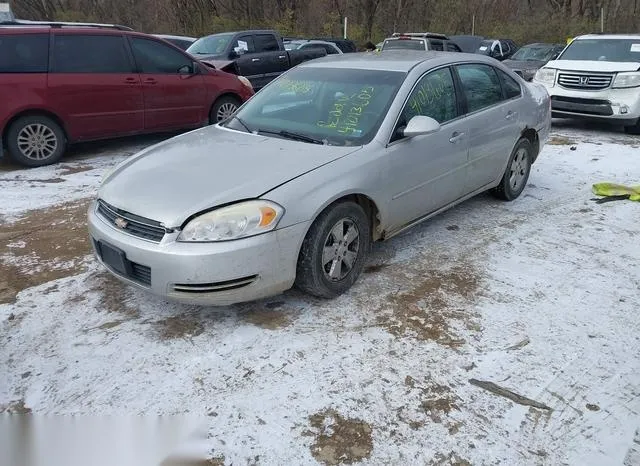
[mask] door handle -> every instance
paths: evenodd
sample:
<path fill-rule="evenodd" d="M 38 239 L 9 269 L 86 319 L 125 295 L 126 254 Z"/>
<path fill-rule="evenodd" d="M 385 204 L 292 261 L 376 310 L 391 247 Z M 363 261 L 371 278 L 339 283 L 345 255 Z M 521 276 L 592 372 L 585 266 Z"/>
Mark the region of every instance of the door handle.
<path fill-rule="evenodd" d="M 150 78 L 149 78 L 145 80 L 145 83 L 148 84 L 157 84 L 157 80 Z"/>
<path fill-rule="evenodd" d="M 137 78 L 129 77 L 125 79 L 125 83 L 130 84 L 136 84 L 140 81 Z"/>
<path fill-rule="evenodd" d="M 450 138 L 449 141 L 454 144 L 461 140 L 464 137 L 465 133 L 461 133 L 456 131 L 456 132 L 453 133 Z"/>
<path fill-rule="evenodd" d="M 260 61 L 260 59 L 258 58 L 252 58 L 252 60 L 250 61 L 255 62 Z"/>
<path fill-rule="evenodd" d="M 512 111 L 509 111 L 505 117 L 508 120 L 510 120 L 516 117 L 517 115 L 517 113 Z"/>

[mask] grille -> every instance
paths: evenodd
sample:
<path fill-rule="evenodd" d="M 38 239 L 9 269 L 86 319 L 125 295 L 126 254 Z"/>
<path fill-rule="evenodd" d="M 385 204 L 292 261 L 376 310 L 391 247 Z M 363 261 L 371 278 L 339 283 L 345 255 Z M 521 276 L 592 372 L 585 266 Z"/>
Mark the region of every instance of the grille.
<path fill-rule="evenodd" d="M 166 229 L 156 221 L 140 217 L 114 207 L 101 200 L 98 200 L 98 206 L 97 210 L 98 214 L 112 225 L 119 229 L 132 235 L 143 239 L 159 243 L 166 233 Z M 116 222 L 117 219 L 124 220 L 119 226 Z"/>
<path fill-rule="evenodd" d="M 574 89 L 597 90 L 605 89 L 609 87 L 613 79 L 613 74 L 601 74 L 569 73 L 559 73 L 558 82 L 562 87 Z"/>
<path fill-rule="evenodd" d="M 151 271 L 150 267 L 135 263 L 131 261 L 131 275 L 129 278 L 142 284 L 149 286 L 151 285 Z"/>
<path fill-rule="evenodd" d="M 246 277 L 232 280 L 211 283 L 199 284 L 175 284 L 173 287 L 174 291 L 182 293 L 207 293 L 227 291 L 241 288 L 250 285 L 259 277 L 256 275 Z"/>

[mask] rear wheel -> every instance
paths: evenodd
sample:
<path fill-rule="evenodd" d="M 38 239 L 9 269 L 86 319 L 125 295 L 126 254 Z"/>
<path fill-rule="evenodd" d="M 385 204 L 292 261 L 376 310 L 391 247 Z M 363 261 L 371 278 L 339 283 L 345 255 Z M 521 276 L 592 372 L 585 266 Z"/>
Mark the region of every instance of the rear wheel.
<path fill-rule="evenodd" d="M 306 236 L 302 246 L 297 265 L 296 286 L 309 294 L 323 298 L 333 298 L 347 291 L 357 280 L 363 269 L 371 243 L 371 236 L 369 220 L 363 208 L 354 202 L 343 202 L 327 209 L 316 219 Z"/>
<path fill-rule="evenodd" d="M 215 124 L 228 118 L 238 109 L 241 104 L 240 99 L 232 96 L 223 96 L 216 101 L 212 107 L 210 114 L 210 124 Z"/>
<path fill-rule="evenodd" d="M 51 164 L 57 162 L 62 156 L 65 150 L 66 142 L 64 131 L 54 120 L 45 116 L 33 115 L 19 118 L 11 124 L 7 132 L 7 146 L 10 157 L 19 164 L 31 167 L 37 167 Z"/>
<path fill-rule="evenodd" d="M 509 201 L 515 200 L 521 194 L 525 187 L 529 177 L 533 155 L 533 147 L 528 139 L 523 138 L 518 141 L 515 147 L 508 162 L 506 170 L 500 183 L 492 192 L 501 199 Z"/>

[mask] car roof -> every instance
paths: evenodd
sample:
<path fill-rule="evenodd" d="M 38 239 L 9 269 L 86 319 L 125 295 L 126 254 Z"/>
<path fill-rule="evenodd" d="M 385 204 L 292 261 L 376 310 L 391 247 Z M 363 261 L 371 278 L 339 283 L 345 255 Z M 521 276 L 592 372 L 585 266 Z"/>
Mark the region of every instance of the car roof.
<path fill-rule="evenodd" d="M 415 67 L 423 63 L 430 62 L 435 66 L 462 61 L 466 59 L 481 62 L 494 63 L 494 60 L 480 55 L 455 52 L 402 50 L 388 50 L 390 51 L 353 53 L 338 55 L 330 55 L 302 63 L 297 67 L 333 68 L 410 72 Z"/>
<path fill-rule="evenodd" d="M 640 40 L 640 34 L 588 34 L 575 37 L 574 40 L 593 39 L 631 39 Z"/>
<path fill-rule="evenodd" d="M 0 23 L 0 27 L 7 29 L 30 30 L 49 30 L 54 29 L 77 30 L 86 31 L 89 27 L 106 31 L 110 30 L 115 31 L 133 31 L 133 29 L 126 26 L 114 24 L 93 23 L 71 22 L 62 22 L 19 20 L 9 21 Z"/>
<path fill-rule="evenodd" d="M 159 34 L 153 34 L 153 36 L 160 38 L 166 39 L 170 39 L 185 40 L 193 41 L 197 40 L 197 38 L 186 36 L 175 35 Z"/>

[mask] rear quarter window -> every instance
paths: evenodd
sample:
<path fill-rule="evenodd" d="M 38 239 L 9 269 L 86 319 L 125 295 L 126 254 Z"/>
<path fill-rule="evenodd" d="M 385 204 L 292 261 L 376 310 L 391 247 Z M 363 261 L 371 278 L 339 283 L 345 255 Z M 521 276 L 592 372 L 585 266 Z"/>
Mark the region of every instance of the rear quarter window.
<path fill-rule="evenodd" d="M 11 35 L 0 35 L 0 73 L 46 73 L 48 68 L 48 60 L 49 34 L 13 34 Z"/>

